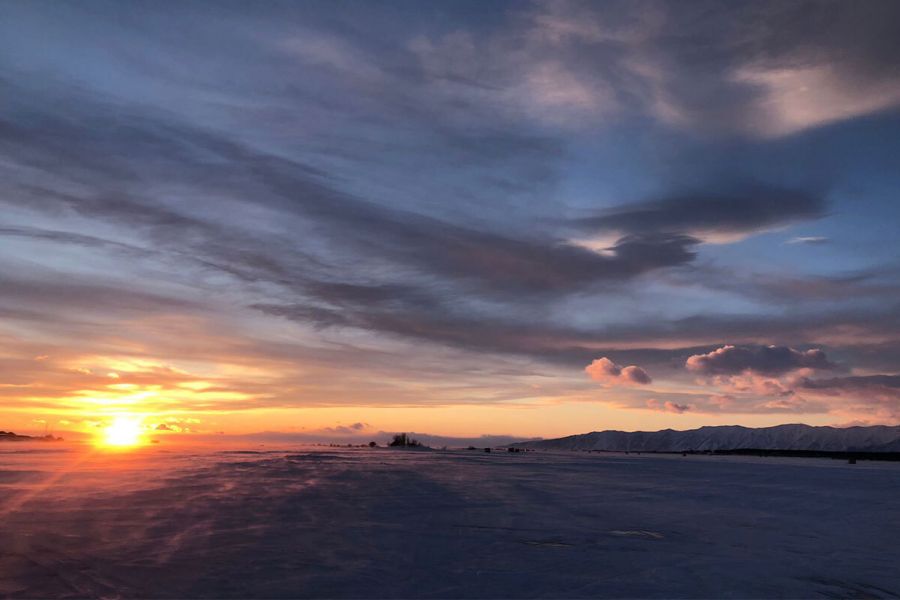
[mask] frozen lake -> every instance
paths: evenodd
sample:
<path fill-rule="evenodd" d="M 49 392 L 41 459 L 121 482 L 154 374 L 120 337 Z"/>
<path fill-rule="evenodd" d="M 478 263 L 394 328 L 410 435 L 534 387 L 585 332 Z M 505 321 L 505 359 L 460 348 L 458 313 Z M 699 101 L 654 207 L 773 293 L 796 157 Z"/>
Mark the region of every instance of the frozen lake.
<path fill-rule="evenodd" d="M 157 447 L 119 455 L 60 450 L 50 446 L 8 444 L 0 447 L 0 597 L 261 597 L 420 598 L 603 597 L 898 597 L 900 586 L 900 464 L 862 462 L 856 465 L 824 459 L 625 455 L 302 449 L 256 452 L 166 452 Z"/>

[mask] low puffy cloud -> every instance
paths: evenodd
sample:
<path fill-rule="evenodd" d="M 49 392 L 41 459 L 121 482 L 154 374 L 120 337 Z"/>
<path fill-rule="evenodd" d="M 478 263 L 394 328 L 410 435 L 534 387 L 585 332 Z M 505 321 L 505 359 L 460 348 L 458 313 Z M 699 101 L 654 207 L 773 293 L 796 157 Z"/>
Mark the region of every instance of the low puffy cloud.
<path fill-rule="evenodd" d="M 725 387 L 733 391 L 751 393 L 763 397 L 785 397 L 793 395 L 792 381 L 784 381 L 776 377 L 767 377 L 748 372 L 739 375 L 725 376 L 717 376 L 713 379 L 713 383 L 721 387 Z"/>
<path fill-rule="evenodd" d="M 691 409 L 691 406 L 687 404 L 681 404 L 670 401 L 660 401 L 656 399 L 651 399 L 646 402 L 647 408 L 657 411 L 674 413 L 679 414 L 685 413 Z"/>
<path fill-rule="evenodd" d="M 353 435 L 362 433 L 371 428 L 368 423 L 361 422 L 357 422 L 349 425 L 339 425 L 332 427 L 325 428 L 323 431 L 345 435 Z"/>
<path fill-rule="evenodd" d="M 690 370 L 705 375 L 735 375 L 747 372 L 763 375 L 775 376 L 801 369 L 834 369 L 835 365 L 829 361 L 822 349 L 814 349 L 799 351 L 789 347 L 772 345 L 739 347 L 731 345 L 727 345 L 708 353 L 692 355 L 686 360 L 686 367 Z"/>
<path fill-rule="evenodd" d="M 595 360 L 585 368 L 585 372 L 594 380 L 607 385 L 645 385 L 652 382 L 651 377 L 641 368 L 634 365 L 622 367 L 604 356 Z"/>
<path fill-rule="evenodd" d="M 198 427 L 201 423 L 200 419 L 192 418 L 167 417 L 165 421 L 159 423 L 153 427 L 153 430 L 161 432 L 186 433 L 196 433 L 201 430 Z"/>
<path fill-rule="evenodd" d="M 875 422 L 891 422 L 900 418 L 900 374 L 877 374 L 814 378 L 815 370 L 835 368 L 820 350 L 798 351 L 783 347 L 739 349 L 729 345 L 709 353 L 691 356 L 688 360 L 688 368 L 709 375 L 696 383 L 719 389 L 719 393 L 709 396 L 707 400 L 694 403 L 697 412 L 705 412 L 707 408 L 728 412 L 789 413 L 838 413 L 847 415 L 866 414 L 875 418 Z"/>

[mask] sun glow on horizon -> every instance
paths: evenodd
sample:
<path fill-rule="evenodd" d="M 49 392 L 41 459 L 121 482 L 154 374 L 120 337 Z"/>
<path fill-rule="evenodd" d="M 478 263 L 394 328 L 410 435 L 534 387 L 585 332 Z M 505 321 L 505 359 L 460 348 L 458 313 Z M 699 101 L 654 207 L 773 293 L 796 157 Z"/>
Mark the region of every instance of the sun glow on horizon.
<path fill-rule="evenodd" d="M 104 428 L 98 441 L 99 445 L 106 447 L 122 449 L 142 445 L 144 442 L 142 425 L 140 418 L 129 416 L 116 416 L 109 425 Z"/>

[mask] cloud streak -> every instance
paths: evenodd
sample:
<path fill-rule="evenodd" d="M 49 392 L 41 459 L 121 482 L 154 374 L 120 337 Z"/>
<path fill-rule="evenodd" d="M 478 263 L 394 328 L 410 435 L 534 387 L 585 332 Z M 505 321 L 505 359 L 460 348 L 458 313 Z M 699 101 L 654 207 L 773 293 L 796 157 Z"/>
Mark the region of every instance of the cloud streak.
<path fill-rule="evenodd" d="M 826 213 L 826 204 L 822 198 L 802 191 L 776 188 L 751 184 L 736 193 L 709 194 L 705 193 L 680 195 L 642 203 L 611 208 L 596 216 L 583 218 L 577 221 L 578 226 L 586 231 L 599 232 L 610 231 L 633 234 L 646 234 L 654 232 L 676 232 L 702 237 L 746 235 L 804 220 L 819 218 Z"/>

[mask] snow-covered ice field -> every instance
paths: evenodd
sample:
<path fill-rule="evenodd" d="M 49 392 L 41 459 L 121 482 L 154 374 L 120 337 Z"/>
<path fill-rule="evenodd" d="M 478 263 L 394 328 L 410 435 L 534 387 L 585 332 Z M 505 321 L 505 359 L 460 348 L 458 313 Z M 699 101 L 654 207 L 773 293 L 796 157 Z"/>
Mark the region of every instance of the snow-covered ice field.
<path fill-rule="evenodd" d="M 900 593 L 900 464 L 863 462 L 856 465 L 825 459 L 625 455 L 305 449 L 254 452 L 165 452 L 160 447 L 112 456 L 27 444 L 0 447 L 0 597 L 241 597 L 439 598 L 590 597 L 897 597 Z"/>

